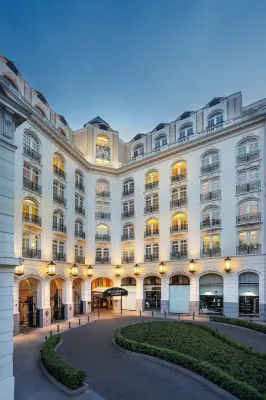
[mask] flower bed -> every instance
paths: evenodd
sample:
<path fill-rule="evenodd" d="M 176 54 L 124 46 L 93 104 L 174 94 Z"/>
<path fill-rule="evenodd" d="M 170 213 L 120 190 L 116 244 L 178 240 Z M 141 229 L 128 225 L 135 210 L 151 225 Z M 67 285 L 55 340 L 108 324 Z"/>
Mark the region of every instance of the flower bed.
<path fill-rule="evenodd" d="M 243 320 L 235 318 L 231 318 L 219 316 L 210 316 L 210 321 L 224 323 L 238 326 L 250 329 L 266 334 L 266 325 L 258 323 L 251 322 L 246 320 Z"/>

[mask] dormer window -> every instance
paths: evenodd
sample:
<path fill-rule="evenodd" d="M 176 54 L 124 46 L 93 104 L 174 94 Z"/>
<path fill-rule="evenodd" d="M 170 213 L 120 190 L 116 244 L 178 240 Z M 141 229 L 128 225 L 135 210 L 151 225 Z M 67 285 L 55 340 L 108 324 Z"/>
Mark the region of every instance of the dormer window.
<path fill-rule="evenodd" d="M 160 135 L 155 139 L 155 149 L 157 149 L 161 147 L 162 146 L 167 145 L 167 136 L 164 134 Z"/>
<path fill-rule="evenodd" d="M 133 157 L 138 157 L 140 155 L 144 154 L 144 145 L 142 144 L 140 144 L 136 146 L 133 153 Z"/>
<path fill-rule="evenodd" d="M 44 112 L 39 106 L 35 106 L 35 108 L 34 106 L 35 110 L 41 117 L 46 118 L 46 116 Z"/>
<path fill-rule="evenodd" d="M 213 113 L 208 117 L 208 127 L 209 127 L 219 124 L 223 123 L 223 113 L 220 111 Z"/>
<path fill-rule="evenodd" d="M 193 134 L 193 125 L 191 124 L 186 124 L 182 126 L 179 130 L 179 135 L 180 139 L 184 138 L 192 134 Z"/>

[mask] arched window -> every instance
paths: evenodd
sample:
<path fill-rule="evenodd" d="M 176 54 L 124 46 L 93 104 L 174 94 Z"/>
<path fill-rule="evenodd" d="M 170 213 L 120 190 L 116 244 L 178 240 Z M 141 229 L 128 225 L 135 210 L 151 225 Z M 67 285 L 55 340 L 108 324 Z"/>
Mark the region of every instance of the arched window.
<path fill-rule="evenodd" d="M 96 139 L 96 162 L 99 164 L 108 165 L 110 160 L 110 152 L 109 139 L 107 135 L 103 134 L 99 134 Z"/>
<path fill-rule="evenodd" d="M 132 178 L 128 178 L 130 179 L 126 179 L 123 184 L 123 196 L 128 196 L 134 194 L 134 179 Z"/>
<path fill-rule="evenodd" d="M 78 243 L 76 243 L 75 246 L 75 262 L 81 264 L 85 264 L 84 247 L 82 244 Z"/>
<path fill-rule="evenodd" d="M 98 247 L 100 248 L 96 248 L 96 254 L 95 263 L 98 264 L 110 264 L 110 252 L 109 248 L 104 248 Z"/>
<path fill-rule="evenodd" d="M 40 235 L 27 232 L 24 231 L 22 235 L 22 257 L 25 258 L 34 258 L 39 259 L 41 258 L 40 241 Z"/>
<path fill-rule="evenodd" d="M 180 207 L 187 205 L 187 200 L 188 202 L 187 195 L 187 188 L 186 186 L 182 186 L 179 188 L 174 188 L 171 192 L 171 199 L 170 206 L 171 208 Z"/>
<path fill-rule="evenodd" d="M 37 202 L 31 199 L 24 199 L 23 202 L 23 211 L 22 218 L 23 222 L 25 222 L 41 226 L 41 219 L 39 216 L 39 207 Z"/>
<path fill-rule="evenodd" d="M 82 196 L 78 193 L 76 193 L 75 196 L 75 211 L 79 214 L 85 216 L 84 201 L 84 197 Z"/>
<path fill-rule="evenodd" d="M 247 200 L 249 201 L 244 201 L 242 202 L 238 205 L 238 209 L 237 224 L 257 222 L 259 222 L 261 218 L 261 213 L 259 213 L 259 205 L 257 200 Z"/>
<path fill-rule="evenodd" d="M 159 235 L 159 224 L 158 219 L 151 219 L 146 222 L 146 230 L 144 236 L 144 237 L 157 236 Z"/>
<path fill-rule="evenodd" d="M 145 277 L 143 281 L 143 285 L 157 285 L 157 286 L 161 285 L 161 278 L 156 276 L 147 276 L 149 277 Z"/>
<path fill-rule="evenodd" d="M 34 135 L 31 133 L 27 131 L 25 131 L 23 135 L 23 151 L 25 155 L 26 155 L 32 159 L 40 163 L 41 162 L 40 145 L 39 139 Z"/>
<path fill-rule="evenodd" d="M 170 231 L 170 233 L 186 232 L 188 229 L 187 221 L 187 217 L 186 214 L 182 213 L 181 213 L 174 215 L 172 218 L 172 225 Z"/>
<path fill-rule="evenodd" d="M 66 261 L 65 246 L 65 241 L 61 240 L 54 239 L 53 242 L 53 260 L 56 261 L 61 261 L 65 262 Z"/>
<path fill-rule="evenodd" d="M 171 181 L 172 183 L 176 182 L 179 182 L 186 179 L 187 175 L 187 166 L 186 162 L 182 161 L 176 163 L 172 166 L 171 173 Z"/>
<path fill-rule="evenodd" d="M 110 241 L 109 228 L 107 225 L 103 224 L 98 224 L 96 228 L 96 241 Z"/>
<path fill-rule="evenodd" d="M 133 244 L 128 246 L 123 247 L 122 252 L 122 263 L 126 264 L 129 263 L 133 263 L 134 261 L 134 248 Z"/>
<path fill-rule="evenodd" d="M 136 279 L 132 277 L 124 277 L 121 281 L 121 286 L 136 286 Z"/>
<path fill-rule="evenodd" d="M 257 160 L 259 157 L 259 142 L 257 138 L 248 138 L 243 140 L 238 144 L 237 149 L 237 163 L 238 165 Z"/>
<path fill-rule="evenodd" d="M 58 231 L 64 233 L 66 233 L 66 227 L 64 223 L 64 216 L 63 212 L 59 210 L 55 210 L 53 214 L 53 229 L 54 231 Z"/>
<path fill-rule="evenodd" d="M 159 261 L 159 244 L 157 243 L 152 243 L 154 244 L 149 244 L 145 246 L 145 262 L 150 261 Z"/>
<path fill-rule="evenodd" d="M 82 173 L 78 170 L 76 170 L 75 173 L 75 184 L 76 188 L 82 191 L 83 192 L 85 192 L 84 181 L 84 177 Z"/>
<path fill-rule="evenodd" d="M 134 149 L 133 154 L 133 158 L 140 156 L 138 155 L 143 155 L 144 153 L 144 145 L 142 144 L 138 144 Z"/>
<path fill-rule="evenodd" d="M 162 146 L 167 145 L 167 138 L 166 134 L 162 134 L 158 136 L 157 136 L 155 140 L 155 149 L 159 149 Z"/>
<path fill-rule="evenodd" d="M 220 165 L 219 158 L 219 151 L 217 150 L 212 150 L 203 154 L 201 159 L 202 161 L 201 174 L 211 173 L 216 171 L 219 170 Z"/>
<path fill-rule="evenodd" d="M 65 162 L 63 158 L 57 154 L 56 153 L 53 157 L 53 172 L 58 176 L 64 179 L 66 179 L 65 166 Z"/>
<path fill-rule="evenodd" d="M 125 240 L 133 240 L 135 238 L 134 227 L 133 223 L 128 223 L 123 226 L 123 230 L 122 241 Z"/>
<path fill-rule="evenodd" d="M 259 168 L 253 168 L 249 170 L 239 171 L 237 175 L 237 184 L 236 193 L 238 194 L 242 194 L 254 191 L 260 190 L 261 184 L 260 180 L 259 179 Z"/>
<path fill-rule="evenodd" d="M 80 238 L 85 239 L 84 225 L 82 220 L 78 219 L 75 222 L 75 236 Z"/>
<path fill-rule="evenodd" d="M 189 124 L 184 124 L 181 128 L 180 126 L 179 133 L 179 138 L 182 139 L 183 139 L 193 134 L 193 127 L 192 123 L 187 123 Z"/>
<path fill-rule="evenodd" d="M 257 230 L 250 230 L 252 231 L 248 231 L 238 232 L 238 240 L 237 253 L 238 255 L 247 254 L 259 254 L 261 251 L 261 246 L 259 238 L 259 231 Z"/>
<path fill-rule="evenodd" d="M 37 113 L 43 118 L 47 118 L 45 113 L 43 109 L 38 105 L 37 106 L 36 104 L 34 108 Z"/>
<path fill-rule="evenodd" d="M 110 197 L 109 182 L 104 180 L 97 180 L 96 185 L 96 196 L 99 197 Z"/>
<path fill-rule="evenodd" d="M 97 201 L 96 203 L 96 207 L 95 218 L 98 219 L 102 219 L 109 220 L 111 216 L 110 209 L 110 203 L 105 201 Z"/>
<path fill-rule="evenodd" d="M 38 194 L 42 194 L 42 188 L 40 185 L 40 178 L 41 174 L 40 171 L 26 162 L 24 162 L 23 167 L 23 187 L 32 191 Z"/>
<path fill-rule="evenodd" d="M 205 208 L 202 212 L 202 216 L 201 229 L 203 229 L 215 227 L 220 227 L 221 225 L 220 212 L 220 208 L 216 206 L 212 206 Z"/>
<path fill-rule="evenodd" d="M 239 316 L 244 317 L 259 317 L 259 274 L 252 272 L 244 272 L 239 275 Z"/>
<path fill-rule="evenodd" d="M 159 177 L 158 172 L 156 171 L 152 171 L 146 174 L 146 181 L 145 190 L 150 190 L 158 187 Z"/>
<path fill-rule="evenodd" d="M 96 141 L 96 145 L 104 147 L 108 147 L 109 145 L 109 139 L 107 135 L 103 134 L 98 134 L 100 135 L 97 135 Z"/>
<path fill-rule="evenodd" d="M 201 257 L 214 257 L 219 256 L 221 255 L 220 242 L 220 235 L 213 235 L 209 236 L 203 236 L 202 239 L 202 244 Z"/>
<path fill-rule="evenodd" d="M 154 194 L 150 195 L 149 195 L 145 197 L 145 206 L 144 213 L 146 214 L 154 212 L 157 212 L 159 209 L 159 197 L 157 193 Z"/>
<path fill-rule="evenodd" d="M 123 203 L 122 218 L 127 218 L 134 217 L 134 200 L 130 200 Z"/>
<path fill-rule="evenodd" d="M 187 259 L 188 257 L 187 244 L 187 240 L 185 239 L 181 239 L 183 240 L 176 240 L 172 241 L 171 246 L 171 250 L 170 259 L 172 260 L 183 259 Z"/>
<path fill-rule="evenodd" d="M 203 201 L 211 200 L 220 199 L 221 195 L 220 184 L 220 178 L 215 178 L 211 179 L 205 180 L 201 182 L 201 193 L 200 200 Z"/>
<path fill-rule="evenodd" d="M 53 201 L 61 205 L 66 206 L 67 203 L 65 197 L 65 186 L 61 183 L 55 180 L 53 182 Z"/>
<path fill-rule="evenodd" d="M 223 122 L 223 112 L 221 111 L 217 111 L 209 115 L 207 121 L 208 127 L 211 127 L 218 124 L 222 124 Z"/>

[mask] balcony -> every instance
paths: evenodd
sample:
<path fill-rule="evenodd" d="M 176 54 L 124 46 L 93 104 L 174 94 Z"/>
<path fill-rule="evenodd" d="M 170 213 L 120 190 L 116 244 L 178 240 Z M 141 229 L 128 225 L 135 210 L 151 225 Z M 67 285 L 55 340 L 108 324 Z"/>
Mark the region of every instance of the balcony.
<path fill-rule="evenodd" d="M 208 174 L 208 173 L 212 173 L 219 170 L 220 168 L 220 163 L 215 163 L 217 164 L 212 164 L 204 166 L 201 167 L 201 175 Z"/>
<path fill-rule="evenodd" d="M 183 181 L 187 179 L 187 173 L 182 173 L 178 174 L 171 176 L 171 183 L 177 183 Z"/>
<path fill-rule="evenodd" d="M 247 183 L 239 185 L 236 186 L 236 193 L 237 195 L 259 190 L 261 189 L 261 181 L 255 181 L 253 182 Z"/>
<path fill-rule="evenodd" d="M 110 258 L 106 257 L 98 257 L 96 256 L 95 260 L 95 264 L 110 264 L 111 262 Z"/>
<path fill-rule="evenodd" d="M 157 188 L 158 188 L 159 182 L 160 181 L 156 181 L 154 182 L 146 183 L 145 186 L 145 191 L 151 190 Z"/>
<path fill-rule="evenodd" d="M 200 229 L 202 230 L 206 229 L 219 228 L 221 227 L 221 219 L 215 219 L 209 220 L 210 219 L 206 220 L 200 223 Z"/>
<path fill-rule="evenodd" d="M 153 230 L 146 230 L 144 233 L 144 238 L 154 237 L 159 236 L 159 229 L 155 229 Z"/>
<path fill-rule="evenodd" d="M 159 211 L 159 205 L 157 204 L 158 205 L 149 206 L 145 207 L 144 210 L 144 214 L 147 214 L 157 212 Z"/>
<path fill-rule="evenodd" d="M 123 190 L 122 195 L 122 197 L 126 197 L 129 196 L 134 195 L 134 188 L 127 190 Z"/>
<path fill-rule="evenodd" d="M 96 158 L 101 159 L 107 160 L 110 161 L 110 151 L 111 151 L 110 147 L 106 146 L 101 146 L 103 145 L 96 144 Z"/>
<path fill-rule="evenodd" d="M 66 171 L 64 171 L 56 166 L 57 165 L 53 165 L 53 171 L 56 175 L 65 180 L 66 180 L 66 176 L 67 176 L 65 172 Z"/>
<path fill-rule="evenodd" d="M 130 218 L 134 217 L 134 210 L 130 210 L 132 211 L 125 211 L 121 213 L 121 219 L 128 218 Z"/>
<path fill-rule="evenodd" d="M 217 191 L 208 192 L 200 195 L 200 200 L 201 202 L 206 201 L 214 200 L 219 199 L 221 199 L 221 190 L 215 190 Z"/>
<path fill-rule="evenodd" d="M 82 207 L 76 205 L 75 208 L 75 212 L 83 216 L 85 216 L 85 209 Z"/>
<path fill-rule="evenodd" d="M 241 215 L 236 217 L 236 224 L 239 225 L 249 223 L 254 223 L 261 222 L 261 213 L 259 212 L 255 213 L 253 213 L 243 214 Z"/>
<path fill-rule="evenodd" d="M 107 234 L 96 234 L 95 237 L 95 241 L 102 242 L 110 242 L 111 240 L 111 236 Z"/>
<path fill-rule="evenodd" d="M 53 261 L 59 261 L 66 262 L 66 254 L 60 253 L 54 253 L 53 251 Z"/>
<path fill-rule="evenodd" d="M 42 187 L 38 184 L 37 183 L 30 180 L 24 177 L 23 178 L 23 187 L 32 191 L 40 195 L 42 194 Z"/>
<path fill-rule="evenodd" d="M 144 262 L 148 262 L 159 261 L 159 255 L 153 255 L 147 254 L 145 255 L 144 256 Z"/>
<path fill-rule="evenodd" d="M 36 151 L 27 145 L 25 143 L 23 146 L 23 153 L 27 156 L 33 160 L 39 162 L 37 163 L 41 163 L 41 154 L 40 154 Z"/>
<path fill-rule="evenodd" d="M 110 198 L 110 193 L 109 191 L 105 191 L 101 190 L 103 191 L 96 191 L 96 197 L 99 197 Z"/>
<path fill-rule="evenodd" d="M 76 180 L 75 183 L 75 187 L 84 193 L 85 191 L 85 186 L 80 182 Z"/>
<path fill-rule="evenodd" d="M 170 202 L 170 208 L 174 208 L 178 207 L 187 206 L 188 202 L 188 198 L 187 197 L 185 198 L 177 199 Z"/>
<path fill-rule="evenodd" d="M 177 260 L 188 259 L 188 252 L 186 251 L 182 251 L 184 252 L 179 252 L 171 253 L 170 256 L 170 260 Z"/>
<path fill-rule="evenodd" d="M 244 164 L 250 162 L 255 161 L 259 159 L 259 151 L 254 151 L 256 152 L 252 152 L 239 156 L 237 156 L 237 165 Z"/>
<path fill-rule="evenodd" d="M 186 224 L 182 224 L 180 225 L 175 225 L 171 227 L 170 228 L 170 234 L 173 234 L 177 233 L 186 232 L 188 231 L 188 225 Z"/>
<path fill-rule="evenodd" d="M 36 225 L 41 226 L 41 218 L 38 216 L 33 214 L 25 213 L 23 211 L 22 216 L 22 221 L 27 223 Z"/>
<path fill-rule="evenodd" d="M 66 226 L 62 224 L 58 223 L 53 223 L 53 231 L 55 231 L 60 232 L 66 234 Z"/>
<path fill-rule="evenodd" d="M 75 237 L 83 239 L 85 239 L 86 236 L 85 233 L 86 232 L 75 230 Z"/>
<path fill-rule="evenodd" d="M 67 203 L 66 199 L 63 197 L 55 193 L 53 195 L 53 201 L 60 205 L 64 206 L 65 208 L 67 204 Z"/>
<path fill-rule="evenodd" d="M 76 255 L 75 258 L 75 263 L 84 264 L 85 264 L 85 257 L 84 256 L 80 256 Z"/>
<path fill-rule="evenodd" d="M 221 256 L 221 249 L 217 247 L 214 247 L 214 248 L 206 250 L 201 250 L 201 258 L 212 257 L 216 257 Z"/>
<path fill-rule="evenodd" d="M 237 255 L 252 254 L 260 254 L 261 252 L 261 244 L 249 244 L 251 245 L 244 244 L 240 244 L 236 249 L 236 253 Z"/>
<path fill-rule="evenodd" d="M 134 240 L 135 238 L 135 234 L 133 233 L 129 233 L 121 235 L 121 242 L 124 241 L 130 240 Z"/>
<path fill-rule="evenodd" d="M 134 256 L 128 256 L 126 257 L 122 257 L 121 259 L 121 263 L 124 264 L 134 263 Z"/>
<path fill-rule="evenodd" d="M 111 213 L 97 212 L 95 212 L 95 219 L 110 220 L 111 218 Z"/>
<path fill-rule="evenodd" d="M 22 258 L 40 259 L 41 259 L 41 250 L 34 249 L 28 248 L 22 248 Z"/>

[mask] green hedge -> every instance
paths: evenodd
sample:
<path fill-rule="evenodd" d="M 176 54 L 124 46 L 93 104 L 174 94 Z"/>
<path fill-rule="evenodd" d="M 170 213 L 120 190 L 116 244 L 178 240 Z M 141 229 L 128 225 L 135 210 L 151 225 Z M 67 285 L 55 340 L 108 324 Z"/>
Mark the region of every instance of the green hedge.
<path fill-rule="evenodd" d="M 211 316 L 209 317 L 210 321 L 224 323 L 238 326 L 246 328 L 260 332 L 266 334 L 266 325 L 258 323 L 251 322 L 246 320 L 236 319 L 238 318 L 233 318 L 218 316 Z"/>
<path fill-rule="evenodd" d="M 177 365 L 179 365 L 196 373 L 204 377 L 232 394 L 241 400 L 265 400 L 266 398 L 255 388 L 245 383 L 239 381 L 213 365 L 206 361 L 200 361 L 195 358 L 172 349 L 162 348 L 128 339 L 123 336 L 121 332 L 123 328 L 118 328 L 115 333 L 115 342 L 121 347 L 127 350 L 140 353 L 159 358 Z"/>
<path fill-rule="evenodd" d="M 41 360 L 43 364 L 46 369 L 53 377 L 66 386 L 70 389 L 74 390 L 83 386 L 83 383 L 86 376 L 85 372 L 80 370 L 76 370 L 60 358 L 54 351 L 55 347 L 60 341 L 60 335 L 56 335 L 49 338 L 44 344 L 41 350 Z"/>

